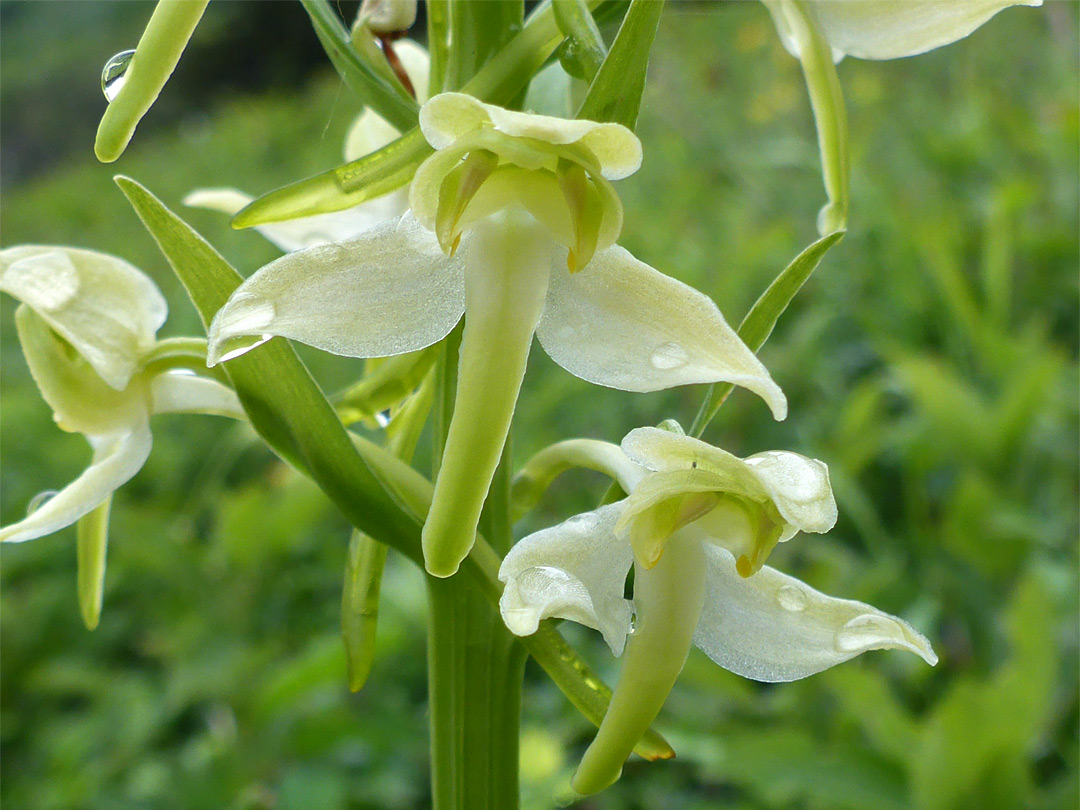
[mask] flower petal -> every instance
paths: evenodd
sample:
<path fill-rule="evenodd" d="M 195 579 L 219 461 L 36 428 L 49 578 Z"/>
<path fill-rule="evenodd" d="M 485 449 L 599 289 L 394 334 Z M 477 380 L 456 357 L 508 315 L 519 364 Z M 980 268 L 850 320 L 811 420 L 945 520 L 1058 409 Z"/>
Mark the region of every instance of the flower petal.
<path fill-rule="evenodd" d="M 533 139 L 552 144 L 580 144 L 590 150 L 599 162 L 603 176 L 609 180 L 617 180 L 633 174 L 640 166 L 642 155 L 640 142 L 630 130 L 618 124 L 569 119 L 512 111 L 484 103 L 473 97 L 462 93 L 441 93 L 426 103 L 420 110 L 420 126 L 429 143 L 436 149 L 446 148 L 459 138 L 487 125 L 506 135 Z"/>
<path fill-rule="evenodd" d="M 801 531 L 824 533 L 832 528 L 837 518 L 837 510 L 830 483 L 827 465 L 820 461 L 787 451 L 767 451 L 742 459 L 695 438 L 655 428 L 647 427 L 633 430 L 624 439 L 621 445 L 624 453 L 635 462 L 655 472 L 707 471 L 722 480 L 722 491 L 760 501 L 767 498 L 773 503 L 784 520 Z"/>
<path fill-rule="evenodd" d="M 122 390 L 136 371 L 139 357 L 154 344 L 156 332 L 164 322 L 167 314 L 167 304 L 154 282 L 139 270 L 121 259 L 100 252 L 63 247 L 27 245 L 0 250 L 0 291 L 6 292 L 29 306 L 81 354 L 112 388 Z"/>
<path fill-rule="evenodd" d="M 786 417 L 787 404 L 783 394 L 760 362 L 726 322 L 714 303 L 705 295 L 639 261 L 620 246 L 598 252 L 583 270 L 571 275 L 562 261 L 553 269 L 547 305 L 537 333 L 543 347 L 556 363 L 582 379 L 622 390 L 654 391 L 679 385 L 725 381 L 746 387 L 765 399 L 777 420 Z"/>
<path fill-rule="evenodd" d="M 359 357 L 388 356 L 420 349 L 441 339 L 454 327 L 464 310 L 463 249 L 455 259 L 444 256 L 434 236 L 407 214 L 400 222 L 383 224 L 349 242 L 315 247 L 286 255 L 261 269 L 241 285 L 215 317 L 209 332 L 208 364 L 218 363 L 235 338 L 275 335 L 293 338 L 336 354 Z"/>
<path fill-rule="evenodd" d="M 568 619 L 600 631 L 615 655 L 621 655 L 630 627 L 631 603 L 623 597 L 625 582 L 632 560 L 631 547 L 615 538 L 614 526 L 622 507 L 621 501 L 578 515 L 558 525 L 529 535 L 513 546 L 501 565 L 498 578 L 507 585 L 500 600 L 500 608 L 505 625 L 516 635 L 525 636 L 535 632 L 541 620 L 551 617 Z"/>
<path fill-rule="evenodd" d="M 751 467 L 764 487 L 783 518 L 790 524 L 802 531 L 818 533 L 828 532 L 836 524 L 837 510 L 830 483 L 827 465 L 822 461 L 786 451 L 766 451 L 744 459 L 744 463 Z"/>
<path fill-rule="evenodd" d="M 796 579 L 766 566 L 748 579 L 737 574 L 734 557 L 724 549 L 706 543 L 705 550 L 708 569 L 705 602 L 693 642 L 719 665 L 741 676 L 765 682 L 781 682 L 804 678 L 873 649 L 907 649 L 934 666 L 938 660 L 926 638 L 904 621 L 860 602 L 827 596 Z"/>
<path fill-rule="evenodd" d="M 147 405 L 143 375 L 132 378 L 124 390 L 118 391 L 108 385 L 80 354 L 74 353 L 37 313 L 23 304 L 16 310 L 15 319 L 20 343 L 32 376 L 44 398 L 54 412 L 54 418 L 62 429 L 92 435 L 107 435 L 130 432 L 133 426 L 147 421 Z"/>
<path fill-rule="evenodd" d="M 247 419 L 245 413 L 234 391 L 214 380 L 188 373 L 174 372 L 156 375 L 150 383 L 151 412 L 155 414 L 168 413 L 183 413 L 227 416 L 239 420 Z"/>
<path fill-rule="evenodd" d="M 345 210 L 256 226 L 257 231 L 283 251 L 290 252 L 325 244 L 346 241 L 360 235 L 381 223 L 400 218 L 408 208 L 407 190 L 400 189 Z M 217 189 L 197 189 L 186 196 L 183 201 L 186 206 L 219 211 L 232 216 L 252 201 L 252 197 L 236 189 L 221 188 Z"/>
<path fill-rule="evenodd" d="M 0 529 L 0 542 L 20 542 L 50 534 L 75 522 L 101 504 L 118 488 L 134 476 L 144 464 L 151 448 L 152 438 L 148 425 L 144 421 L 130 432 L 88 437 L 94 451 L 92 463 L 80 476 L 21 521 Z"/>
<path fill-rule="evenodd" d="M 857 2 L 819 2 L 807 3 L 809 11 L 824 36 L 833 47 L 854 57 L 869 59 L 893 59 L 922 53 L 954 42 L 967 36 L 1004 8 L 1015 5 L 1041 6 L 1041 0 L 919 0 L 861 0 Z"/>

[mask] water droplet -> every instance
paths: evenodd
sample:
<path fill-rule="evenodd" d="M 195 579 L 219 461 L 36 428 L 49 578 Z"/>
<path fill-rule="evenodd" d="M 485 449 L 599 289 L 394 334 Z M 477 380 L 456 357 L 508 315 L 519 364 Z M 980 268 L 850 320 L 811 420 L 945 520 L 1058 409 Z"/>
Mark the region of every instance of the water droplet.
<path fill-rule="evenodd" d="M 216 362 L 219 363 L 226 362 L 242 355 L 270 340 L 274 336 L 265 334 L 258 337 L 250 337 L 234 338 L 224 342 L 225 351 L 221 353 Z"/>
<path fill-rule="evenodd" d="M 777 600 L 782 607 L 787 610 L 793 612 L 802 612 L 807 606 L 807 597 L 804 591 L 797 586 L 788 585 L 781 588 L 777 593 Z"/>
<path fill-rule="evenodd" d="M 669 370 L 684 366 L 688 359 L 687 352 L 680 344 L 673 342 L 668 342 L 658 347 L 650 357 L 650 361 L 654 368 L 661 370 Z"/>
<path fill-rule="evenodd" d="M 903 634 L 897 623 L 888 617 L 871 614 L 863 614 L 848 621 L 836 634 L 834 643 L 837 650 L 844 653 L 864 651 L 894 644 Z"/>
<path fill-rule="evenodd" d="M 72 260 L 64 250 L 52 250 L 13 262 L 5 271 L 5 286 L 8 291 L 12 291 L 22 300 L 30 303 L 35 309 L 50 312 L 58 310 L 74 299 L 80 287 L 79 273 Z"/>
<path fill-rule="evenodd" d="M 126 74 L 136 50 L 126 50 L 116 54 L 107 61 L 102 70 L 101 79 L 102 90 L 107 100 L 111 102 L 115 99 L 126 81 Z"/>
<path fill-rule="evenodd" d="M 58 494 L 58 490 L 45 490 L 35 495 L 28 504 L 26 512 L 28 517 L 34 513 L 47 503 L 51 498 Z"/>
<path fill-rule="evenodd" d="M 385 428 L 390 424 L 391 418 L 391 414 L 389 409 L 383 411 L 377 412 L 374 416 L 375 421 L 380 428 Z"/>

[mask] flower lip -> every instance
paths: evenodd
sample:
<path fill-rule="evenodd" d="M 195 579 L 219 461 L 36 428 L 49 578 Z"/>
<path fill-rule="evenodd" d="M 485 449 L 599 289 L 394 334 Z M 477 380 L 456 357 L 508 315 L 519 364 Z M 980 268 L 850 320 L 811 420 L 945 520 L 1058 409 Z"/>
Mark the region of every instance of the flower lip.
<path fill-rule="evenodd" d="M 579 144 L 595 155 L 604 178 L 610 180 L 622 179 L 636 172 L 642 162 L 641 142 L 629 129 L 619 124 L 567 119 L 513 111 L 485 103 L 463 93 L 442 93 L 429 100 L 421 109 L 419 119 L 421 130 L 434 149 L 445 149 L 462 137 L 486 126 L 513 138 L 527 138 L 553 145 Z"/>

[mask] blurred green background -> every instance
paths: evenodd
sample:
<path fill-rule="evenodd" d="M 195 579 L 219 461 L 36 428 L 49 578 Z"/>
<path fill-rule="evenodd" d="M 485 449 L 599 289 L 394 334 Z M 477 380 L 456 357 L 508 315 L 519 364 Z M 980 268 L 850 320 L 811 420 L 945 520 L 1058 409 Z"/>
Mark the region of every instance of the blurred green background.
<path fill-rule="evenodd" d="M 779 324 L 762 357 L 791 400 L 791 417 L 777 425 L 756 398 L 736 391 L 705 437 L 740 455 L 777 447 L 828 461 L 842 518 L 829 536 L 803 536 L 776 551 L 770 563 L 831 594 L 863 600 L 909 619 L 931 638 L 942 661 L 935 669 L 901 652 L 873 653 L 800 683 L 761 686 L 723 672 L 695 650 L 658 723 L 679 754 L 668 764 L 628 763 L 623 780 L 602 795 L 573 804 L 567 780 L 593 730 L 530 664 L 524 706 L 522 789 L 527 810 L 565 806 L 593 810 L 744 808 L 1076 808 L 1078 791 L 1077 610 L 1078 52 L 1076 3 L 1050 2 L 1041 10 L 1009 9 L 962 43 L 910 60 L 840 64 L 853 134 L 852 228 Z M 76 606 L 74 532 L 2 549 L 0 801 L 31 810 L 142 808 L 421 808 L 428 805 L 423 585 L 417 572 L 398 558 L 387 566 L 376 666 L 363 692 L 347 692 L 337 619 L 348 528 L 315 488 L 282 466 L 245 429 L 211 418 L 156 417 L 154 454 L 114 501 L 104 615 L 95 633 L 83 629 Z M 192 187 L 233 185 L 256 194 L 334 165 L 357 103 L 328 67 L 297 3 L 213 3 L 176 75 L 117 165 L 99 166 L 92 156 L 101 66 L 112 53 L 133 46 L 152 6 L 145 3 L 0 3 L 2 243 L 65 243 L 119 254 L 152 274 L 173 304 L 163 335 L 198 333 L 198 321 L 165 263 L 110 179 L 117 170 L 138 179 L 174 208 Z M 623 244 L 650 264 L 705 290 L 736 323 L 771 278 L 813 237 L 815 212 L 824 201 L 812 122 L 798 64 L 781 49 L 765 8 L 757 3 L 671 3 L 661 23 L 639 129 L 646 150 L 642 171 L 618 185 L 627 208 Z M 633 427 L 673 417 L 689 425 L 703 390 L 634 395 L 588 386 L 536 351 L 518 410 L 515 456 L 519 463 L 549 442 L 579 434 L 616 441 Z M 90 457 L 84 440 L 57 429 L 24 368 L 6 298 L 2 303 L 1 520 L 18 520 L 33 494 L 71 481 Z M 191 210 L 189 220 L 246 274 L 278 255 L 258 234 L 230 231 L 223 217 Z M 573 473 L 559 481 L 522 533 L 589 507 L 604 490 L 600 479 Z M 567 624 L 565 631 L 612 683 L 619 668 L 595 634 Z M 303 351 L 328 390 L 358 374 L 360 364 Z"/>

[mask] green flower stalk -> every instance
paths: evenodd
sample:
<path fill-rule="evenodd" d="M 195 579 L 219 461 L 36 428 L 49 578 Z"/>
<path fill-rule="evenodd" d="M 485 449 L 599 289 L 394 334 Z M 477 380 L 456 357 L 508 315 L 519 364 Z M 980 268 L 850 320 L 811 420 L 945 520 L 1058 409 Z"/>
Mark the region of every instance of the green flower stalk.
<path fill-rule="evenodd" d="M 113 492 L 140 470 L 151 451 L 150 416 L 161 413 L 202 413 L 244 418 L 236 394 L 215 380 L 195 375 L 190 366 L 200 365 L 206 355 L 182 340 L 156 342 L 155 335 L 167 316 L 166 302 L 153 282 L 140 271 L 117 257 L 92 251 L 50 246 L 18 246 L 0 250 L 0 290 L 23 302 L 16 312 L 16 324 L 22 348 L 34 379 L 62 429 L 83 434 L 93 449 L 92 463 L 81 475 L 21 520 L 0 529 L 0 542 L 19 542 L 45 536 L 78 521 L 80 607 L 87 625 L 96 626 L 100 606 L 109 506 Z"/>
<path fill-rule="evenodd" d="M 587 794 L 602 790 L 618 778 L 624 761 L 659 712 L 693 644 L 726 669 L 753 680 L 776 682 L 801 679 L 872 649 L 897 648 L 916 652 L 932 665 L 938 661 L 926 639 L 905 622 L 860 602 L 831 598 L 763 564 L 773 548 L 801 531 L 820 533 L 832 528 L 837 515 L 825 464 L 791 452 L 766 452 L 742 459 L 669 429 L 643 428 L 630 432 L 621 445 L 579 444 L 567 448 L 576 456 L 592 456 L 585 466 L 606 471 L 630 496 L 524 538 L 506 556 L 498 577 L 507 584 L 499 604 L 506 626 L 518 636 L 531 635 L 544 617 L 562 617 L 600 630 L 615 655 L 624 655 L 623 668 L 610 707 L 572 782 L 575 790 Z M 529 480 L 550 480 L 548 473 L 564 465 L 550 454 L 526 467 Z M 635 570 L 633 600 L 622 598 L 630 566 Z"/>
<path fill-rule="evenodd" d="M 849 167 L 847 115 L 835 66 L 846 54 L 860 59 L 887 60 L 920 54 L 965 38 L 1001 10 L 1014 5 L 1040 6 L 1043 0 L 764 0 L 786 49 L 801 61 L 815 118 L 828 203 L 818 215 L 818 229 L 823 236 L 846 227 L 849 208 Z"/>
<path fill-rule="evenodd" d="M 684 384 L 729 381 L 762 395 L 778 419 L 786 415 L 786 399 L 761 364 L 739 339 L 709 298 L 636 259 L 614 243 L 622 227 L 622 208 L 610 182 L 632 174 L 641 163 L 640 142 L 626 127 L 507 111 L 455 92 L 433 97 L 421 110 L 420 126 L 436 152 L 418 170 L 410 188 L 410 211 L 400 221 L 381 225 L 350 241 L 294 252 L 264 267 L 239 287 L 211 324 L 208 357 L 211 365 L 272 335 L 284 335 L 339 354 L 361 357 L 385 356 L 414 351 L 440 340 L 465 316 L 455 408 L 423 538 L 426 567 L 435 576 L 451 576 L 473 545 L 479 515 L 509 428 L 534 333 L 553 360 L 580 378 L 628 391 L 652 391 Z"/>

